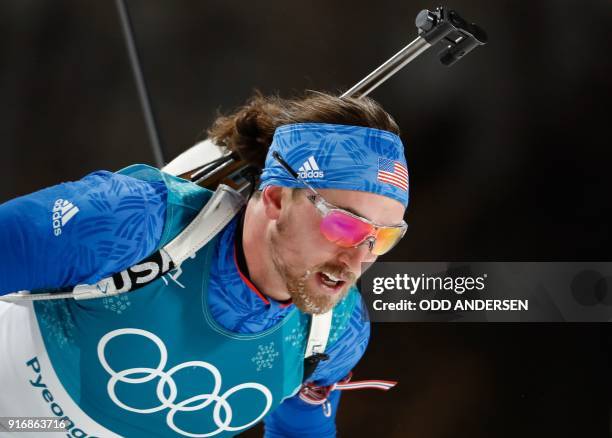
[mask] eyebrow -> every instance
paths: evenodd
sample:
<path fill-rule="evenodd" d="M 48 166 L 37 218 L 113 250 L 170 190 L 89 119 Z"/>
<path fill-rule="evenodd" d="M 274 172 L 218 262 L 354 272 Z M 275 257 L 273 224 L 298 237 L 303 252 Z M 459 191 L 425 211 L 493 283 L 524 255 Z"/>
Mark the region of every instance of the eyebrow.
<path fill-rule="evenodd" d="M 342 209 L 358 216 L 362 218 L 366 219 L 371 222 L 375 222 L 367 216 L 361 213 L 350 207 L 345 206 L 341 204 L 337 204 L 329 201 L 326 202 L 329 202 L 334 206 L 338 208 Z M 325 198 L 324 198 L 324 199 L 328 200 Z"/>
<path fill-rule="evenodd" d="M 337 207 L 352 213 L 354 214 L 370 221 L 373 222 L 370 218 L 357 211 L 352 208 L 341 205 L 336 204 L 332 204 L 335 205 Z"/>
<path fill-rule="evenodd" d="M 315 193 L 317 193 L 327 202 L 331 204 L 331 205 L 335 207 L 346 211 L 361 217 L 370 221 L 373 222 L 370 218 L 365 215 L 362 214 L 354 209 L 350 207 L 344 206 L 344 205 L 329 201 L 329 200 L 317 192 Z"/>

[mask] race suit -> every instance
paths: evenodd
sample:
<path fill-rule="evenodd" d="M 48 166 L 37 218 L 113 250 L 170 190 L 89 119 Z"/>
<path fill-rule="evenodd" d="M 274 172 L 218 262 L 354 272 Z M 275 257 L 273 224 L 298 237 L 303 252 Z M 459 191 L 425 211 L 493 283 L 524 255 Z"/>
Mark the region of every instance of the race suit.
<path fill-rule="evenodd" d="M 0 303 L 0 410 L 2 416 L 39 416 L 65 418 L 68 430 L 56 436 L 232 436 L 264 419 L 266 436 L 335 436 L 335 416 L 340 391 L 330 392 L 331 411 L 305 403 L 296 395 L 301 385 L 309 319 L 290 302 L 279 302 L 267 297 L 251 283 L 242 250 L 242 224 L 240 213 L 209 243 L 178 268 L 148 285 L 131 293 L 83 301 L 69 299 L 15 304 Z M 97 171 L 76 182 L 61 184 L 0 204 L 0 294 L 21 290 L 56 290 L 84 283 L 91 284 L 133 265 L 174 238 L 208 201 L 212 192 L 148 166 L 135 165 L 116 173 Z M 335 308 L 327 350 L 330 360 L 322 361 L 308 380 L 326 387 L 344 378 L 363 355 L 369 338 L 369 327 L 360 296 L 354 288 Z"/>

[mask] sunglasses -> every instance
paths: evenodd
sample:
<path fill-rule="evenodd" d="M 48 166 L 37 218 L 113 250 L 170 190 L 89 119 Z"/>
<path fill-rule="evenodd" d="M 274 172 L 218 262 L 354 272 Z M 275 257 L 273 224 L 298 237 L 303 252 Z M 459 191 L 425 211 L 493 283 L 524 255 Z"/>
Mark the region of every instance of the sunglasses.
<path fill-rule="evenodd" d="M 292 177 L 304 185 L 312 194 L 306 197 L 315 207 L 321 216 L 320 231 L 329 241 L 345 248 L 357 247 L 365 243 L 369 245 L 370 252 L 377 256 L 384 254 L 393 248 L 405 234 L 408 227 L 405 221 L 393 226 L 383 226 L 338 207 L 328 202 L 309 184 L 298 175 L 277 151 L 273 151 L 272 156 Z"/>

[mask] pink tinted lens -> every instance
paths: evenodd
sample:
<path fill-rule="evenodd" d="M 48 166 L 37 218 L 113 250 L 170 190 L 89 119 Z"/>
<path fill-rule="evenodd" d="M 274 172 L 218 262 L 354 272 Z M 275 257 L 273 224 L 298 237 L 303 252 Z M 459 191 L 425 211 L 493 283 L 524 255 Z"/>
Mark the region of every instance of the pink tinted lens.
<path fill-rule="evenodd" d="M 320 226 L 321 232 L 330 241 L 338 245 L 346 247 L 352 247 L 362 242 L 371 232 L 373 228 L 371 225 L 338 211 L 332 211 L 322 219 Z"/>

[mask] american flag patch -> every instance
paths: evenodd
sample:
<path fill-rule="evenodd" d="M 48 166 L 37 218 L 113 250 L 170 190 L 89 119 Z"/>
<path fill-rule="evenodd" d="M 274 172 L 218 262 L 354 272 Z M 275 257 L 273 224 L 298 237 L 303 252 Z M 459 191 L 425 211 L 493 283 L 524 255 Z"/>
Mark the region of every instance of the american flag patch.
<path fill-rule="evenodd" d="M 407 168 L 397 161 L 379 157 L 378 162 L 378 173 L 377 177 L 378 181 L 391 184 L 405 191 L 408 191 L 408 173 Z"/>

